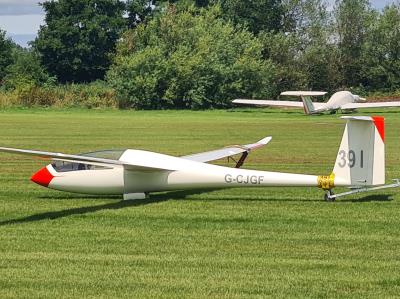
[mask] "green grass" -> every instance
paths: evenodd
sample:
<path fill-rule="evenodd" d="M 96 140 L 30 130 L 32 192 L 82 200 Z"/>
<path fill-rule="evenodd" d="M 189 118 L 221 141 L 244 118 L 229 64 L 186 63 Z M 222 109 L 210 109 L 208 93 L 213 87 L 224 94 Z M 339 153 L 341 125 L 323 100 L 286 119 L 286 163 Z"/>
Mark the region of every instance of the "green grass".
<path fill-rule="evenodd" d="M 150 199 L 124 202 L 118 197 L 97 197 L 57 192 L 29 183 L 29 176 L 47 162 L 22 156 L 0 154 L 0 298 L 56 298 L 60 297 L 99 298 L 252 298 L 327 297 L 378 298 L 397 297 L 400 293 L 400 192 L 392 189 L 339 199 L 335 204 L 322 201 L 323 191 L 311 188 L 279 188 L 231 189 L 209 192 L 177 192 L 154 194 Z M 151 111 L 23 110 L 0 110 L 0 145 L 4 146 L 76 153 L 109 148 L 139 148 L 175 155 L 183 155 L 222 147 L 227 145 L 249 143 L 271 134 L 274 138 L 269 145 L 251 154 L 245 167 L 259 169 L 316 174 L 330 174 L 345 124 L 334 115 L 308 117 L 296 112 L 262 109 L 240 109 L 228 111 Z M 399 144 L 400 126 L 399 110 L 383 110 L 377 114 L 386 116 L 386 141 L 387 181 L 400 176 Z"/>

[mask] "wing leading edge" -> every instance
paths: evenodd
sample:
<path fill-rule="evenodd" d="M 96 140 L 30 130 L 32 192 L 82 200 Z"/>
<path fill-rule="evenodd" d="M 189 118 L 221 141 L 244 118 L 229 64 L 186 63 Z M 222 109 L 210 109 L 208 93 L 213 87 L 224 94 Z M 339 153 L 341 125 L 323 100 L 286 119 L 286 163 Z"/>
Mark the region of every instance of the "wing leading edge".
<path fill-rule="evenodd" d="M 175 169 L 167 169 L 160 167 L 149 166 L 145 163 L 135 164 L 124 161 L 92 157 L 81 155 L 74 155 L 42 151 L 30 150 L 18 149 L 12 148 L 0 147 L 0 152 L 4 152 L 16 154 L 20 154 L 40 157 L 43 158 L 49 158 L 56 161 L 61 161 L 75 163 L 80 163 L 99 166 L 110 167 L 123 167 L 130 170 L 147 171 L 172 170 Z"/>
<path fill-rule="evenodd" d="M 388 107 L 400 107 L 400 101 L 396 101 L 392 102 L 384 102 L 364 103 L 353 103 L 345 104 L 340 107 L 344 110 L 349 109 L 370 108 L 378 108 L 383 107 L 381 108 Z"/>

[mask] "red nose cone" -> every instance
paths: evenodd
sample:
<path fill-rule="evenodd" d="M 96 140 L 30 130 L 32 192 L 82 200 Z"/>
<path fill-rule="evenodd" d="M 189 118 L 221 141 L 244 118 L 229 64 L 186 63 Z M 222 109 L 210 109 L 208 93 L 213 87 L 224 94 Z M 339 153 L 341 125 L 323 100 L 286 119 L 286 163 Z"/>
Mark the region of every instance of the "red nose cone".
<path fill-rule="evenodd" d="M 31 181 L 35 182 L 36 183 L 45 187 L 48 187 L 51 181 L 54 177 L 48 170 L 46 167 L 44 167 L 37 172 L 31 177 Z"/>

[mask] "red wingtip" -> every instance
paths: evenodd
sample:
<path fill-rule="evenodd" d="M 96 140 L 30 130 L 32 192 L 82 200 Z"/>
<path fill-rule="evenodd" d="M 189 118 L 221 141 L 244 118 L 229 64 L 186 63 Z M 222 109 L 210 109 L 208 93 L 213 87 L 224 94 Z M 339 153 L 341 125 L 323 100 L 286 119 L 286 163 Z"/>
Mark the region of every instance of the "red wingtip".
<path fill-rule="evenodd" d="M 385 141 L 385 134 L 384 121 L 384 117 L 380 117 L 376 116 L 378 117 L 372 117 L 374 121 L 374 123 L 380 135 L 383 142 Z"/>
<path fill-rule="evenodd" d="M 31 177 L 31 181 L 35 182 L 36 183 L 45 187 L 48 187 L 51 181 L 54 177 L 48 170 L 46 167 L 44 167 L 37 172 Z"/>

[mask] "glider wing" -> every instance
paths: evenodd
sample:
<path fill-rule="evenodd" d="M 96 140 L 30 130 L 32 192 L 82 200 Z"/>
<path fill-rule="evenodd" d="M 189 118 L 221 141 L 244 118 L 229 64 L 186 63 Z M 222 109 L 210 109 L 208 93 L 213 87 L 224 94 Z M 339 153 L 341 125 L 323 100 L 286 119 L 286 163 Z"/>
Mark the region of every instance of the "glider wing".
<path fill-rule="evenodd" d="M 299 101 L 286 101 L 266 100 L 256 100 L 238 99 L 231 101 L 236 104 L 254 105 L 259 106 L 269 106 L 288 107 L 295 107 L 302 108 L 303 106 L 303 102 Z"/>
<path fill-rule="evenodd" d="M 349 109 L 370 108 L 389 107 L 400 107 L 400 101 L 395 101 L 393 102 L 384 102 L 364 103 L 351 103 L 345 104 L 340 107 L 344 110 Z"/>
<path fill-rule="evenodd" d="M 201 162 L 208 162 L 220 159 L 227 157 L 233 156 L 240 153 L 249 152 L 254 149 L 261 147 L 269 143 L 272 139 L 272 137 L 267 137 L 257 142 L 252 144 L 242 145 L 237 145 L 231 146 L 221 149 L 206 152 L 195 154 L 180 157 L 182 158 L 194 161 Z"/>
<path fill-rule="evenodd" d="M 301 101 L 287 101 L 267 100 L 251 100 L 241 99 L 237 99 L 231 102 L 238 104 L 252 105 L 259 106 L 271 106 L 282 107 L 299 108 L 303 108 L 305 104 Z M 322 109 L 325 107 L 325 103 L 319 103 L 313 102 L 313 107 L 314 105 L 315 110 Z"/>

